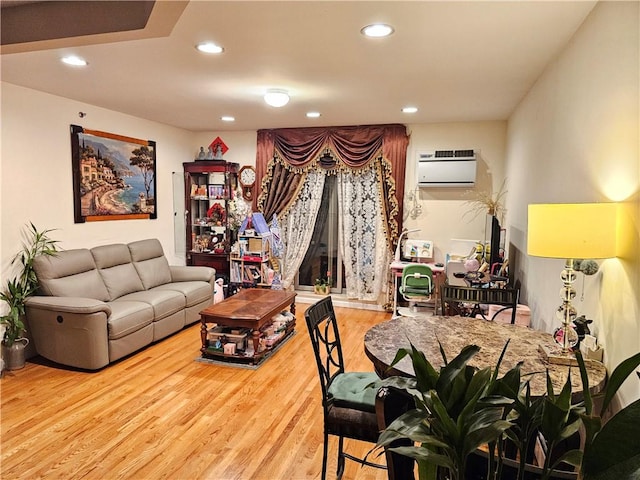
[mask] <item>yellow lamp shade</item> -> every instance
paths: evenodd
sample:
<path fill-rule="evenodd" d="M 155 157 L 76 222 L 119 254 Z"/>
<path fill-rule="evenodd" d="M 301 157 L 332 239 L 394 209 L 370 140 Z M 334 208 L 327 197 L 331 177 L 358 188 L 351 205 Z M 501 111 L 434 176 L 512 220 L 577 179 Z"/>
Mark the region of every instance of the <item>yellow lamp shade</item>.
<path fill-rule="evenodd" d="M 616 256 L 617 212 L 617 203 L 586 203 L 584 204 L 529 204 L 528 209 L 528 255 L 552 258 L 581 259 L 611 258 Z"/>

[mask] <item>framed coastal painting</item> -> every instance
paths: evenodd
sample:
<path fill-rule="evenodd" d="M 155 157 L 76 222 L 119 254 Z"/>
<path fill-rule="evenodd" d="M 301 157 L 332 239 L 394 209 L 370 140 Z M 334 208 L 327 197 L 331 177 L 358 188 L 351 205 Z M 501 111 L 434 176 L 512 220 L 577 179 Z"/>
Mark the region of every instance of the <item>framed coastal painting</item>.
<path fill-rule="evenodd" d="M 74 219 L 76 224 L 93 221 L 133 219 L 157 219 L 156 172 L 156 146 L 154 141 L 138 139 L 121 135 L 86 129 L 76 125 L 71 125 L 71 136 L 74 206 Z"/>

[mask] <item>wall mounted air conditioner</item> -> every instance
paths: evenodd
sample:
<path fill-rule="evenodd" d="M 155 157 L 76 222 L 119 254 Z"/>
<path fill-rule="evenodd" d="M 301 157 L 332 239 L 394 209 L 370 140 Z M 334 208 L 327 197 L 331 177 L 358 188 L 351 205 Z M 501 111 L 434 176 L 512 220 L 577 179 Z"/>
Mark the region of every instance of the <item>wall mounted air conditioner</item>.
<path fill-rule="evenodd" d="M 476 174 L 476 158 L 474 150 L 437 150 L 439 151 L 422 152 L 418 153 L 417 171 L 419 187 L 470 187 L 475 184 Z"/>

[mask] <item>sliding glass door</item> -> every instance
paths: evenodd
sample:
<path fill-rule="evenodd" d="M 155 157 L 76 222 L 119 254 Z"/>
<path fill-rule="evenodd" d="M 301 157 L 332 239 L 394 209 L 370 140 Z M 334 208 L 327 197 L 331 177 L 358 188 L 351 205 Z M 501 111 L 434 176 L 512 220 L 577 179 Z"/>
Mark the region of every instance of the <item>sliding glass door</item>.
<path fill-rule="evenodd" d="M 342 289 L 343 273 L 342 260 L 339 255 L 338 242 L 338 207 L 336 183 L 336 175 L 328 175 L 325 180 L 322 201 L 318 214 L 311 242 L 299 270 L 295 289 L 304 290 L 312 290 L 316 280 L 328 280 L 330 284 L 332 293 L 340 293 Z"/>

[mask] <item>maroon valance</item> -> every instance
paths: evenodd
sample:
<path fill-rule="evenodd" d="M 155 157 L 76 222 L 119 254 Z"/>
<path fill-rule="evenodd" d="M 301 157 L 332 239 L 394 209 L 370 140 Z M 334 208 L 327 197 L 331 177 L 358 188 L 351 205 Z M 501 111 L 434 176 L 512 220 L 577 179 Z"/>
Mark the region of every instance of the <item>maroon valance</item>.
<path fill-rule="evenodd" d="M 385 164 L 382 191 L 385 197 L 385 213 L 390 227 L 388 241 L 390 246 L 395 244 L 402 218 L 402 199 L 404 195 L 406 152 L 409 140 L 405 126 L 397 124 L 361 126 L 297 128 L 258 130 L 256 168 L 257 178 L 261 180 L 258 204 L 266 215 L 279 214 L 287 204 L 286 198 L 295 193 L 290 190 L 286 193 L 279 190 L 284 186 L 288 189 L 300 182 L 286 177 L 301 175 L 310 168 L 325 168 L 329 170 L 351 169 L 356 170 L 371 166 L 373 162 L 380 160 Z M 281 163 L 283 168 L 275 168 L 275 163 Z"/>

